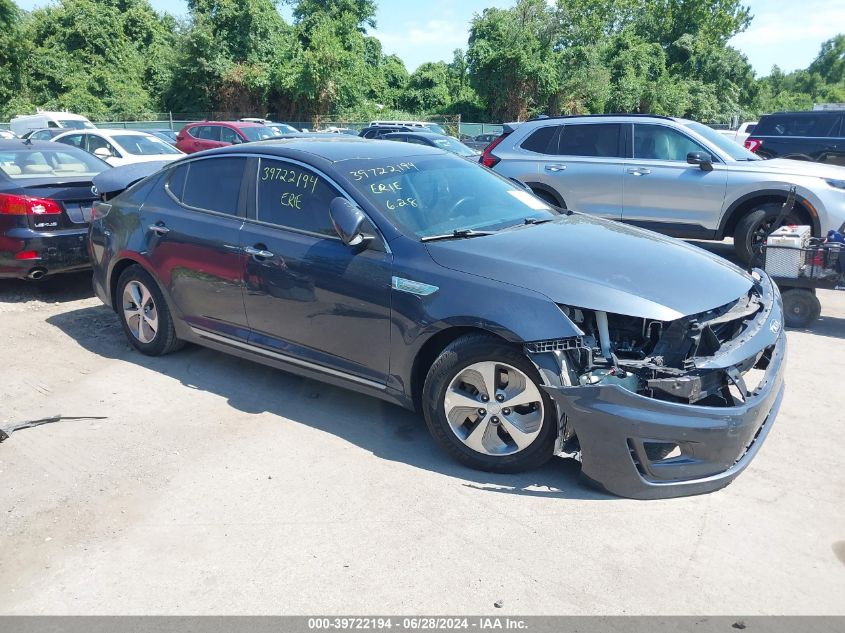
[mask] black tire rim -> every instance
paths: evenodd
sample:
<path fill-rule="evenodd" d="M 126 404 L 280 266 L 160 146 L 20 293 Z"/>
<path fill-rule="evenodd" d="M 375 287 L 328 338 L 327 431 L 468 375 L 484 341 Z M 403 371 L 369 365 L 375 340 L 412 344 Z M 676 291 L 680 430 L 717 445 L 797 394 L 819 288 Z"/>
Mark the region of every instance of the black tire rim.
<path fill-rule="evenodd" d="M 768 237 L 772 231 L 780 227 L 775 227 L 775 223 L 776 217 L 765 218 L 750 234 L 750 245 L 752 252 L 759 249 L 765 244 Z M 788 215 L 779 226 L 795 225 L 801 223 L 794 215 Z"/>

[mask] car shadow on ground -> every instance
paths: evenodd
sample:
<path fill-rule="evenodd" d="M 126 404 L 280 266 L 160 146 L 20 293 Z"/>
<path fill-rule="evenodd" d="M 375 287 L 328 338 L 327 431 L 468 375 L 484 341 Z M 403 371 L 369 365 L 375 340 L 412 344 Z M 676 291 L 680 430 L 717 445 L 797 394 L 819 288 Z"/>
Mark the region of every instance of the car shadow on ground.
<path fill-rule="evenodd" d="M 38 282 L 28 280 L 6 279 L 0 280 L 0 303 L 22 303 L 35 300 L 52 303 L 73 301 L 93 297 L 92 278 L 90 271 L 77 273 L 55 275 Z"/>
<path fill-rule="evenodd" d="M 166 357 L 147 357 L 130 347 L 116 315 L 104 305 L 68 311 L 50 317 L 46 320 L 94 354 L 131 363 L 175 378 L 188 388 L 206 391 L 225 398 L 231 407 L 247 413 L 270 413 L 340 437 L 384 459 L 396 461 L 463 480 L 466 488 L 487 492 L 554 498 L 597 500 L 612 500 L 617 498 L 579 483 L 580 464 L 570 459 L 554 458 L 541 468 L 527 473 L 504 475 L 479 472 L 460 465 L 444 454 L 430 437 L 421 416 L 386 402 L 212 350 L 192 345 Z"/>

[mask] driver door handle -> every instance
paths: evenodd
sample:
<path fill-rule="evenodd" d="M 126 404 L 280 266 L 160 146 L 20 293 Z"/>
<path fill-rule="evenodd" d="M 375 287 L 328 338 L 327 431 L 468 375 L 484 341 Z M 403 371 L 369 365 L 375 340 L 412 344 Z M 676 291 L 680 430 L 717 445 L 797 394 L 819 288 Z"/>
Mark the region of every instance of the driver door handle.
<path fill-rule="evenodd" d="M 630 174 L 637 176 L 647 175 L 651 173 L 651 170 L 646 168 L 630 168 L 626 171 Z"/>
<path fill-rule="evenodd" d="M 274 257 L 274 253 L 264 249 L 248 246 L 243 249 L 245 253 L 249 255 L 257 258 L 268 259 Z"/>
<path fill-rule="evenodd" d="M 170 229 L 165 226 L 164 223 L 159 223 L 153 224 L 148 227 L 150 231 L 159 235 L 164 235 L 170 232 Z"/>
<path fill-rule="evenodd" d="M 566 170 L 567 166 L 562 164 L 552 164 L 544 166 L 546 171 L 554 172 L 558 172 Z"/>

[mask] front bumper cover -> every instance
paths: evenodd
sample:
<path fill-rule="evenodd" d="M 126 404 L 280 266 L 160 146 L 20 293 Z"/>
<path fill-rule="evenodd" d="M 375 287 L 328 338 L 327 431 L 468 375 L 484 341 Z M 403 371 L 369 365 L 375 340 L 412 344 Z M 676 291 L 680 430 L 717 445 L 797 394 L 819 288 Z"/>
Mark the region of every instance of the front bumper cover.
<path fill-rule="evenodd" d="M 709 492 L 726 486 L 744 470 L 756 454 L 772 426 L 783 398 L 786 339 L 782 329 L 782 311 L 779 299 L 767 277 L 762 282 L 767 305 L 749 330 L 755 335 L 745 336 L 740 346 L 731 346 L 723 358 L 747 359 L 768 348 L 770 357 L 763 379 L 742 404 L 730 407 L 701 406 L 665 401 L 637 394 L 616 385 L 559 387 L 544 386 L 579 439 L 583 476 L 592 483 L 616 495 L 640 499 L 668 498 Z"/>

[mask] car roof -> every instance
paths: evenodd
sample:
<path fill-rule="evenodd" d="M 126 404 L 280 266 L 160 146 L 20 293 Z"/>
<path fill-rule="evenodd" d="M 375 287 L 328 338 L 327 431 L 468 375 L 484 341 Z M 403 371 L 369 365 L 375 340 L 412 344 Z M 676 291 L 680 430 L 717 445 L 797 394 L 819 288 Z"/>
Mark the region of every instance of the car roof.
<path fill-rule="evenodd" d="M 409 156 L 432 155 L 450 155 L 443 150 L 427 146 L 413 145 L 391 141 L 370 140 L 347 135 L 331 134 L 331 138 L 325 137 L 312 138 L 298 137 L 283 139 L 271 139 L 210 150 L 190 155 L 192 156 L 225 154 L 225 155 L 262 153 L 269 156 L 290 157 L 298 152 L 306 153 L 330 162 L 359 159 L 389 160 L 393 159 L 400 160 Z"/>
<path fill-rule="evenodd" d="M 383 135 L 382 139 L 383 138 L 393 137 L 398 136 L 412 136 L 431 139 L 450 138 L 446 135 L 432 132 L 406 131 L 408 132 L 394 132 L 387 134 Z"/>
<path fill-rule="evenodd" d="M 791 117 L 796 116 L 806 117 L 813 116 L 821 116 L 838 117 L 844 115 L 845 111 L 841 110 L 813 110 L 809 111 L 780 111 L 762 115 L 761 119 L 765 117 L 784 116 L 789 116 Z"/>
<path fill-rule="evenodd" d="M 117 128 L 101 128 L 89 129 L 91 128 L 83 130 L 67 130 L 71 133 L 73 131 L 87 133 L 95 133 L 100 132 L 109 135 L 150 135 L 150 132 L 146 130 L 141 130 Z"/>
<path fill-rule="evenodd" d="M 239 128 L 256 127 L 267 127 L 262 123 L 247 121 L 198 121 L 189 124 L 190 126 L 201 125 L 225 125 Z"/>

